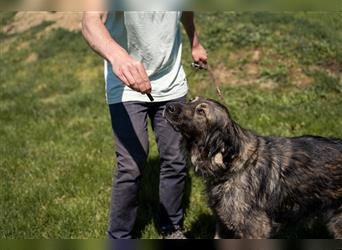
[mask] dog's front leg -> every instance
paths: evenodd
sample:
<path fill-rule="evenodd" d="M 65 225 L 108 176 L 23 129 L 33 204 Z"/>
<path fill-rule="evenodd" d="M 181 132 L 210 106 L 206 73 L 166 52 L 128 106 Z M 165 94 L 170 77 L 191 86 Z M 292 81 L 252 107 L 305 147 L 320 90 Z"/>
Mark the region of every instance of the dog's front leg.
<path fill-rule="evenodd" d="M 269 238 L 272 230 L 272 224 L 270 218 L 263 212 L 253 211 L 249 216 L 245 216 L 244 223 L 241 224 L 237 227 L 239 228 L 238 233 L 241 238 L 246 239 L 264 239 Z"/>
<path fill-rule="evenodd" d="M 229 239 L 236 238 L 236 236 L 233 230 L 231 230 L 224 224 L 219 220 L 216 220 L 216 229 L 214 239 Z"/>

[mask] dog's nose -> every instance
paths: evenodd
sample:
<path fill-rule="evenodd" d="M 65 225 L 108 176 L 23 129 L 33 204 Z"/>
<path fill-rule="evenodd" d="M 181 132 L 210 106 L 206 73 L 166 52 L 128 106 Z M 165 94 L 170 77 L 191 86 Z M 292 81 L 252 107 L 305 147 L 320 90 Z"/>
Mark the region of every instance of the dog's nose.
<path fill-rule="evenodd" d="M 166 107 L 167 112 L 172 113 L 173 113 L 177 110 L 176 109 L 175 105 L 171 104 L 168 104 Z"/>

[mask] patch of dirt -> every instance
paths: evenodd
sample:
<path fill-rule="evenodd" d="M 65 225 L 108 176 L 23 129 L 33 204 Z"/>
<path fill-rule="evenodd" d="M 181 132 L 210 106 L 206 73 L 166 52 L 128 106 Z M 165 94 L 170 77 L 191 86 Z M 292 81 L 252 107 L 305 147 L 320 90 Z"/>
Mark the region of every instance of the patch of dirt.
<path fill-rule="evenodd" d="M 256 49 L 253 53 L 252 59 L 252 63 L 258 63 L 260 61 L 261 55 L 261 51 L 258 49 Z"/>
<path fill-rule="evenodd" d="M 275 88 L 277 86 L 275 82 L 271 80 L 267 79 L 268 80 L 263 80 L 258 82 L 258 86 L 260 89 L 267 90 L 271 90 Z"/>
<path fill-rule="evenodd" d="M 46 28 L 44 32 L 50 31 L 54 29 L 62 28 L 71 31 L 77 31 L 81 29 L 81 22 L 82 12 L 45 12 L 41 11 L 39 12 L 18 12 L 13 19 L 11 23 L 7 25 L 2 28 L 2 32 L 9 34 L 16 34 L 24 32 L 32 28 L 41 24 L 45 21 L 50 21 L 54 23 Z"/>
<path fill-rule="evenodd" d="M 342 65 L 340 64 L 335 60 L 331 60 L 331 61 L 327 63 L 328 64 L 324 66 L 331 72 L 337 74 L 341 74 L 342 72 Z"/>
<path fill-rule="evenodd" d="M 253 63 L 249 63 L 245 65 L 245 69 L 247 74 L 253 77 L 253 76 L 256 77 L 259 75 L 259 68 L 257 64 Z"/>
<path fill-rule="evenodd" d="M 290 68 L 289 73 L 289 78 L 292 83 L 296 86 L 306 87 L 312 84 L 313 82 L 313 78 L 308 76 L 305 74 L 304 74 L 302 69 L 298 67 L 293 67 L 295 68 Z"/>
<path fill-rule="evenodd" d="M 219 85 L 225 85 L 254 86 L 261 89 L 270 90 L 279 86 L 280 84 L 271 79 L 267 79 L 261 76 L 262 69 L 266 67 L 272 69 L 278 65 L 282 65 L 286 67 L 288 71 L 288 83 L 297 87 L 305 87 L 309 85 L 313 82 L 313 79 L 305 74 L 298 63 L 288 58 L 284 58 L 271 52 L 259 48 L 254 50 L 247 50 L 245 49 L 230 53 L 229 58 L 229 67 L 223 63 L 220 63 L 212 67 L 212 71 Z M 209 75 L 208 75 L 207 79 L 198 84 L 200 88 L 208 88 L 208 81 L 213 82 Z M 270 61 L 269 65 L 263 65 L 262 60 L 265 59 Z"/>
<path fill-rule="evenodd" d="M 250 56 L 250 51 L 240 49 L 240 50 L 235 51 L 229 54 L 229 60 L 234 62 L 246 59 L 247 58 Z"/>
<path fill-rule="evenodd" d="M 29 48 L 30 48 L 30 43 L 27 41 L 25 41 L 21 43 L 15 48 L 18 50 L 25 50 Z"/>
<path fill-rule="evenodd" d="M 224 64 L 220 64 L 212 68 L 212 72 L 214 76 L 216 81 L 221 84 L 235 85 L 239 84 L 240 80 L 238 73 L 239 73 L 237 69 L 233 69 L 227 68 Z"/>
<path fill-rule="evenodd" d="M 29 63 L 33 63 L 37 61 L 38 59 L 38 54 L 36 53 L 32 53 L 26 58 L 25 62 L 29 64 Z"/>

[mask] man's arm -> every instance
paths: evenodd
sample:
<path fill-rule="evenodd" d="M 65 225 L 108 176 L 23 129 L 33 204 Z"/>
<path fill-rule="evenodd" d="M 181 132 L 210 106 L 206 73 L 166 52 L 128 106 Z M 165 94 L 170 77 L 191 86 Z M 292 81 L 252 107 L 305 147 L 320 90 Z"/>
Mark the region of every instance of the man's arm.
<path fill-rule="evenodd" d="M 144 67 L 142 63 L 131 57 L 124 48 L 123 48 L 116 42 L 112 38 L 104 23 L 106 16 L 106 12 L 89 12 L 91 11 L 83 13 L 82 26 L 82 33 L 85 39 L 89 44 L 92 49 L 112 64 L 112 69 L 114 73 L 124 84 L 137 91 L 143 93 L 151 93 L 151 85 Z"/>
<path fill-rule="evenodd" d="M 207 63 L 207 53 L 206 51 L 201 44 L 197 33 L 196 28 L 194 21 L 194 13 L 189 11 L 186 11 L 182 13 L 181 21 L 188 36 L 189 37 L 193 60 L 201 65 L 206 65 Z"/>

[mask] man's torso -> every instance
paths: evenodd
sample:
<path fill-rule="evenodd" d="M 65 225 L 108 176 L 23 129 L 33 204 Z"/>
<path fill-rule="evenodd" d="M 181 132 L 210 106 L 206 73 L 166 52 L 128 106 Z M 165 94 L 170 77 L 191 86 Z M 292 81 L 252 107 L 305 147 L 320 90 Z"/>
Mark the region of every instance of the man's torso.
<path fill-rule="evenodd" d="M 156 101 L 165 101 L 174 99 L 183 96 L 187 93 L 187 85 L 184 71 L 181 64 L 182 46 L 180 30 L 180 22 L 181 12 L 176 11 L 174 12 L 111 12 L 107 18 L 106 26 L 114 40 L 118 43 L 135 59 L 143 63 L 152 85 L 152 95 Z M 118 79 L 112 71 L 110 63 L 106 62 L 105 63 L 106 92 L 108 104 L 130 101 L 148 101 L 147 96 L 132 90 L 126 86 Z"/>

